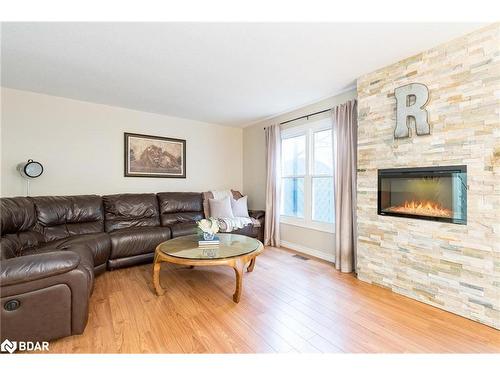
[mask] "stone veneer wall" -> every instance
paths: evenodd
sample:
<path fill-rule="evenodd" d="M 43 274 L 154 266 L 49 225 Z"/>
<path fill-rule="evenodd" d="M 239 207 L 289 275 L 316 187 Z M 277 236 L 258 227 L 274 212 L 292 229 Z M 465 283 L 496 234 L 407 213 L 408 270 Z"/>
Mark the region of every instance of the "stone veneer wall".
<path fill-rule="evenodd" d="M 358 182 L 357 189 L 358 241 L 357 256 L 358 276 L 361 280 L 389 288 L 396 292 L 500 329 L 500 37 L 500 24 L 494 24 L 359 78 L 358 83 Z M 468 169 L 468 224 L 462 225 L 377 215 L 377 168 L 388 168 L 450 165 L 466 164 Z M 432 135 L 416 136 L 414 129 L 410 138 L 394 140 L 393 136 L 396 119 L 394 88 L 411 83 L 421 83 L 428 86 L 430 93 L 427 108 Z"/>

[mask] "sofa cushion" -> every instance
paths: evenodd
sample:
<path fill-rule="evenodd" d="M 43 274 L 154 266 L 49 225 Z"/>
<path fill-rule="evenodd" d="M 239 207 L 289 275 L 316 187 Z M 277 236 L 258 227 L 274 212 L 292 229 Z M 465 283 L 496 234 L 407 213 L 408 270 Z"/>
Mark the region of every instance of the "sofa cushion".
<path fill-rule="evenodd" d="M 22 256 L 26 250 L 30 249 L 35 248 L 44 243 L 44 238 L 40 233 L 33 231 L 25 231 L 16 233 L 8 234 L 2 237 L 0 245 L 1 249 L 1 255 L 2 259 L 4 259 L 15 256 Z"/>
<path fill-rule="evenodd" d="M 111 251 L 111 240 L 109 234 L 103 232 L 101 233 L 96 233 L 72 236 L 67 238 L 46 243 L 39 248 L 39 251 L 47 247 L 66 248 L 73 245 L 82 244 L 86 245 L 90 249 L 93 260 L 93 266 L 96 267 L 106 263 L 109 258 Z"/>
<path fill-rule="evenodd" d="M 19 197 L 13 198 L 0 198 L 0 224 L 1 230 L 0 253 L 0 259 L 6 259 L 22 255 L 23 250 L 35 247 L 44 242 L 43 236 L 34 230 L 36 222 L 36 213 L 34 204 L 30 198 Z"/>
<path fill-rule="evenodd" d="M 172 235 L 172 238 L 189 235 L 196 234 L 197 232 L 197 224 L 194 222 L 185 222 L 183 223 L 179 223 L 171 225 L 170 227 Z"/>
<path fill-rule="evenodd" d="M 34 204 L 29 198 L 21 197 L 16 197 L 14 198 L 2 198 L 0 201 L 0 216 L 1 232 L 2 236 L 8 234 L 20 232 L 29 230 L 33 228 L 36 222 L 36 217 Z"/>
<path fill-rule="evenodd" d="M 0 260 L 4 260 L 12 258 L 18 256 L 18 247 L 15 242 L 12 241 L 6 238 L 1 238 L 0 241 Z"/>
<path fill-rule="evenodd" d="M 59 248 L 63 251 L 70 251 L 75 253 L 80 256 L 80 266 L 87 270 L 87 271 L 91 277 L 89 287 L 89 298 L 93 290 L 94 280 L 94 258 L 91 249 L 87 246 L 83 244 L 74 244 L 65 246 Z"/>
<path fill-rule="evenodd" d="M 28 282 L 49 277 L 70 271 L 76 268 L 80 262 L 80 256 L 73 252 L 50 251 L 45 254 L 34 254 L 23 257 L 17 257 L 9 262 L 7 267 L 1 267 L 0 272 L 0 278 L 3 287 L 24 282 Z"/>
<path fill-rule="evenodd" d="M 111 254 L 110 259 L 115 259 L 154 252 L 156 247 L 161 243 L 171 238 L 171 230 L 167 227 L 137 227 L 133 228 L 127 228 L 111 232 L 110 234 L 111 242 Z"/>
<path fill-rule="evenodd" d="M 96 233 L 104 231 L 104 217 L 101 197 L 94 195 L 82 195 L 80 196 L 58 196 L 36 197 L 32 198 L 35 205 L 37 217 L 37 223 L 34 229 L 43 234 L 45 241 L 53 241 L 65 238 L 74 235 Z"/>
<path fill-rule="evenodd" d="M 105 215 L 105 231 L 109 232 L 126 228 L 141 227 L 152 227 L 160 225 L 158 202 L 155 194 L 118 194 L 103 196 L 103 200 Z"/>
<path fill-rule="evenodd" d="M 201 193 L 181 192 L 179 193 L 158 193 L 157 196 L 159 205 L 161 225 L 164 226 L 170 226 L 177 223 L 192 222 L 203 219 L 203 199 Z"/>
<path fill-rule="evenodd" d="M 89 291 L 91 291 L 93 287 L 94 273 L 94 262 L 92 252 L 90 248 L 84 244 L 72 244 L 74 245 L 46 246 L 40 248 L 27 250 L 23 255 L 27 256 L 34 255 L 38 255 L 50 253 L 56 253 L 64 251 L 71 251 L 79 256 L 80 260 L 79 264 L 86 272 L 88 276 L 89 284 Z"/>
<path fill-rule="evenodd" d="M 247 225 L 242 228 L 236 230 L 230 233 L 237 234 L 239 234 L 244 235 L 255 238 L 259 238 L 259 234 L 260 228 L 258 227 L 254 227 L 252 224 L 248 224 L 250 225 Z"/>

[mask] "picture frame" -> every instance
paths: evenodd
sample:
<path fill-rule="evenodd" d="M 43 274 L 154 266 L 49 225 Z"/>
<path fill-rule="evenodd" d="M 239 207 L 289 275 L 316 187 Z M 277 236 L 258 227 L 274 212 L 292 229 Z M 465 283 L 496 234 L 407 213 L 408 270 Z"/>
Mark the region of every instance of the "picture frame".
<path fill-rule="evenodd" d="M 166 137 L 124 132 L 124 177 L 131 177 L 177 178 L 186 178 L 186 140 Z"/>

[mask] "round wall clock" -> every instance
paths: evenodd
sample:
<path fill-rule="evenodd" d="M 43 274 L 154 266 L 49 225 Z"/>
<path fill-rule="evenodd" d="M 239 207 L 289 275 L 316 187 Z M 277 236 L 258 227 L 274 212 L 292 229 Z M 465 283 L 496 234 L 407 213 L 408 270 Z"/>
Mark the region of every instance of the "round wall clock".
<path fill-rule="evenodd" d="M 18 167 L 19 171 L 23 177 L 35 178 L 40 176 L 43 172 L 43 168 L 42 164 L 38 162 L 31 159 L 30 159 L 25 163 L 21 163 Z"/>

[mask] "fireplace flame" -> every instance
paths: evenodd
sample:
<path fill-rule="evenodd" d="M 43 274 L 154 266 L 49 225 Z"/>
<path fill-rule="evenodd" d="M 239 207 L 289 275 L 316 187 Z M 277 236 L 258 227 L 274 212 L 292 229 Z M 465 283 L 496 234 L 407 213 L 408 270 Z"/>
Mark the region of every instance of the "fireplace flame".
<path fill-rule="evenodd" d="M 388 207 L 386 211 L 398 213 L 407 214 L 426 216 L 442 217 L 451 218 L 452 216 L 452 211 L 444 207 L 438 203 L 433 201 L 426 200 L 420 201 L 410 200 L 412 201 L 405 201 L 403 205 Z"/>

